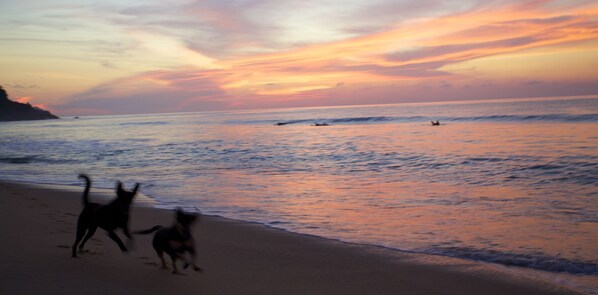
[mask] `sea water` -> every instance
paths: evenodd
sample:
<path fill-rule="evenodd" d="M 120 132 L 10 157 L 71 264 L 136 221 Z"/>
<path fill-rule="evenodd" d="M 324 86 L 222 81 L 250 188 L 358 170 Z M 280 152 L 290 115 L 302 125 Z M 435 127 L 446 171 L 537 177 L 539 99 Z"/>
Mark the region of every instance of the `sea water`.
<path fill-rule="evenodd" d="M 142 182 L 141 192 L 156 200 L 158 208 L 200 208 L 203 213 L 256 222 L 296 232 L 407 251 L 476 260 L 550 273 L 559 280 L 587 292 L 594 292 L 598 275 L 598 99 L 580 99 L 468 102 L 211 112 L 68 118 L 57 120 L 0 123 L 0 179 L 83 186 L 77 175 L 86 172 L 93 177 L 95 187 L 111 188 L 117 178 L 130 186 L 135 182 Z M 434 126 L 429 121 L 437 121 L 442 125 Z"/>

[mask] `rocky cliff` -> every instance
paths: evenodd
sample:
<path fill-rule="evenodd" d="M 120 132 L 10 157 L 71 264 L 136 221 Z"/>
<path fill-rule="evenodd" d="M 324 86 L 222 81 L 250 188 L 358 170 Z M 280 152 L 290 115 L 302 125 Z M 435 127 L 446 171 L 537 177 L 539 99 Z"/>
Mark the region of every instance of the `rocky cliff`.
<path fill-rule="evenodd" d="M 11 101 L 8 97 L 7 93 L 0 85 L 0 121 L 8 121 L 31 120 L 58 119 L 58 117 L 50 113 L 50 112 L 33 106 L 28 103 L 22 103 Z"/>

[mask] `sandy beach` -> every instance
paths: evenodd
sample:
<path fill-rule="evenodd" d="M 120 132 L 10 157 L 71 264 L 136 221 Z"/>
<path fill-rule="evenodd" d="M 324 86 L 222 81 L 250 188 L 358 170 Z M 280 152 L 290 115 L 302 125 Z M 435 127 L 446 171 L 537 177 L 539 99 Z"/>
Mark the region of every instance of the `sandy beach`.
<path fill-rule="evenodd" d="M 20 183 L 0 182 L 0 279 L 0 294 L 211 294 L 577 294 L 570 290 L 544 282 L 518 277 L 480 263 L 456 260 L 452 263 L 422 263 L 417 254 L 403 253 L 382 248 L 352 244 L 277 230 L 258 224 L 229 220 L 221 217 L 205 216 L 193 229 L 198 248 L 198 265 L 205 269 L 201 274 L 187 269 L 183 275 L 175 275 L 159 268 L 159 260 L 151 246 L 151 236 L 137 236 L 131 253 L 121 253 L 115 243 L 108 238 L 103 230 L 99 230 L 86 246 L 90 252 L 81 254 L 79 258 L 70 258 L 70 248 L 73 242 L 77 217 L 81 209 L 81 192 Z M 137 204 L 132 210 L 131 230 L 145 229 L 155 225 L 168 225 L 172 223 L 172 211 L 145 207 Z M 92 187 L 91 200 L 97 200 Z"/>

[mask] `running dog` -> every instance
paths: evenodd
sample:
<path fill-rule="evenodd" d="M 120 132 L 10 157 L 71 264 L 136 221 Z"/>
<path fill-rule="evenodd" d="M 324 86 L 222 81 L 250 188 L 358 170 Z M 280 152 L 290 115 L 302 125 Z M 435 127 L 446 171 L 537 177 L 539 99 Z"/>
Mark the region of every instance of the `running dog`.
<path fill-rule="evenodd" d="M 167 269 L 166 263 L 163 255 L 165 251 L 170 257 L 172 261 L 173 271 L 174 274 L 179 274 L 176 264 L 177 259 L 181 259 L 184 263 L 183 268 L 186 269 L 191 264 L 194 270 L 201 272 L 202 269 L 196 265 L 195 260 L 196 256 L 195 243 L 191 233 L 191 225 L 202 215 L 194 213 L 187 213 L 178 208 L 175 211 L 175 222 L 173 226 L 169 227 L 155 226 L 151 229 L 134 232 L 136 234 L 149 234 L 157 230 L 153 238 L 152 245 L 161 261 L 162 269 Z M 190 262 L 184 254 L 188 251 L 191 255 L 191 260 Z"/>
<path fill-rule="evenodd" d="M 91 181 L 90 177 L 81 173 L 78 177 L 85 180 L 86 186 L 83 195 L 83 209 L 79 216 L 77 226 L 76 239 L 72 249 L 72 257 L 77 257 L 77 247 L 80 241 L 79 251 L 82 252 L 85 244 L 94 234 L 98 227 L 107 231 L 110 238 L 116 242 L 122 252 L 128 252 L 128 250 L 121 240 L 114 231 L 120 227 L 129 240 L 133 239 L 128 228 L 130 205 L 139 188 L 139 183 L 137 183 L 132 191 L 126 191 L 119 180 L 117 183 L 116 190 L 117 198 L 108 204 L 104 205 L 90 202 L 88 197 L 91 186 Z"/>

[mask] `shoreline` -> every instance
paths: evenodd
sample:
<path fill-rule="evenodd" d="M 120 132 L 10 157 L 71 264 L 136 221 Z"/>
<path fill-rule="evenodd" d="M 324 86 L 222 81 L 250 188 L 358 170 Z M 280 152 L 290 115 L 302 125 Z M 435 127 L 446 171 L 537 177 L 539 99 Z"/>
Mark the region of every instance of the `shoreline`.
<path fill-rule="evenodd" d="M 254 224 L 275 230 L 301 235 L 308 237 L 320 238 L 358 246 L 380 248 L 385 250 L 414 255 L 439 258 L 434 260 L 461 260 L 485 264 L 491 266 L 507 268 L 514 271 L 520 272 L 534 272 L 539 273 L 544 277 L 550 277 L 550 275 L 591 276 L 587 274 L 581 274 L 566 272 L 553 272 L 538 268 L 523 266 L 504 264 L 480 259 L 466 258 L 447 254 L 421 251 L 415 251 L 397 248 L 380 244 L 353 241 L 340 238 L 308 233 L 297 231 L 265 221 L 261 221 L 245 220 L 233 217 L 229 217 L 212 213 L 201 213 L 205 215 L 228 220 L 235 222 L 242 222 Z M 158 198 L 147 195 L 139 191 L 135 198 L 134 205 L 163 210 L 174 210 L 175 207 L 190 208 L 183 204 L 171 205 L 163 205 Z M 40 183 L 24 181 L 4 180 L 0 179 L 0 183 L 3 182 L 37 186 L 41 188 L 60 190 L 64 190 L 77 193 L 81 193 L 83 188 L 81 185 L 76 185 L 45 183 Z M 92 191 L 101 203 L 110 200 L 114 196 L 113 188 L 96 187 L 92 187 Z"/>
<path fill-rule="evenodd" d="M 486 263 L 447 257 L 422 261 L 421 256 L 426 254 L 410 253 L 381 246 L 358 244 L 322 237 L 292 232 L 255 222 L 241 221 L 218 216 L 204 215 L 201 222 L 193 229 L 198 246 L 198 263 L 206 271 L 197 274 L 186 270 L 187 276 L 176 276 L 158 269 L 158 259 L 151 247 L 151 236 L 137 236 L 134 251 L 124 256 L 101 230 L 87 244 L 93 255 L 84 254 L 81 259 L 71 259 L 69 255 L 77 216 L 81 208 L 79 201 L 81 190 L 72 191 L 22 182 L 0 181 L 2 236 L 7 238 L 0 245 L 4 249 L 20 249 L 19 254 L 4 250 L 1 255 L 3 262 L 0 289 L 3 293 L 34 293 L 38 290 L 66 293 L 59 285 L 64 285 L 64 280 L 74 284 L 74 288 L 91 294 L 102 293 L 92 287 L 110 281 L 114 288 L 127 292 L 164 293 L 163 282 L 170 283 L 168 291 L 198 289 L 210 294 L 390 294 L 394 293 L 469 294 L 578 294 L 569 288 L 503 271 Z M 172 222 L 172 210 L 137 205 L 132 209 L 131 230 L 139 230 L 158 224 L 168 225 Z M 21 226 L 22 218 L 32 213 L 34 218 L 24 218 L 27 224 Z M 83 282 L 74 282 L 72 276 L 84 278 Z M 91 199 L 101 190 L 93 188 Z M 40 288 L 36 284 L 29 281 L 40 281 Z M 22 236 L 23 226 L 28 234 Z"/>

